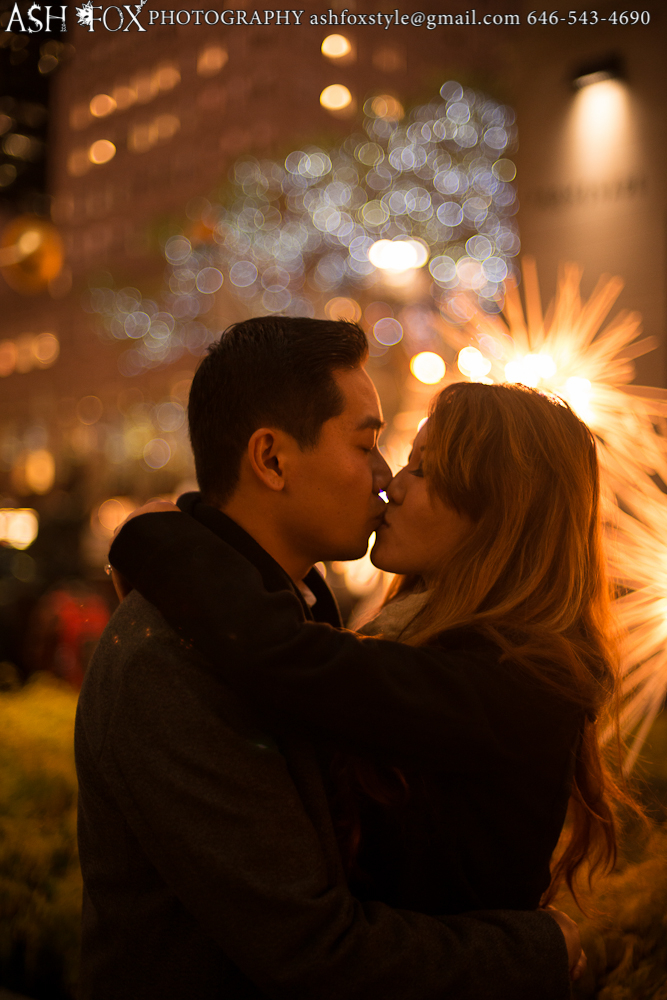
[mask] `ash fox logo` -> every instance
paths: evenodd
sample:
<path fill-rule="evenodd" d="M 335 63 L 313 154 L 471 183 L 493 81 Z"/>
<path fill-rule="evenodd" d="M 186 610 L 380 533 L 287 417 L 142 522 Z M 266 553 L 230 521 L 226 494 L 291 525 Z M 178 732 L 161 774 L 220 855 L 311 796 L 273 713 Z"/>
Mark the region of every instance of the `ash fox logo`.
<path fill-rule="evenodd" d="M 95 31 L 95 22 L 100 22 L 106 30 L 115 32 L 119 30 L 128 31 L 133 23 L 138 30 L 144 33 L 147 29 L 140 23 L 139 14 L 147 0 L 142 0 L 134 5 L 110 6 L 104 8 L 93 5 L 92 0 L 88 0 L 82 6 L 75 8 L 78 23 L 91 31 Z M 17 2 L 15 2 L 6 29 L 17 33 L 34 33 L 42 31 L 50 32 L 52 21 L 58 22 L 57 30 L 64 32 L 67 30 L 66 19 L 66 6 L 59 7 L 61 14 L 52 13 L 56 8 L 33 3 L 25 16 L 25 23 Z M 38 18 L 37 14 L 43 10 L 44 14 Z M 98 10 L 102 12 L 101 16 L 94 13 Z"/>
<path fill-rule="evenodd" d="M 79 25 L 88 27 L 90 31 L 94 31 L 94 22 L 99 20 L 107 30 L 115 31 L 120 30 L 128 31 L 133 22 L 139 31 L 148 30 L 139 22 L 138 15 L 147 0 L 142 0 L 134 5 L 134 10 L 128 5 L 123 5 L 122 9 L 116 6 L 110 6 L 103 9 L 101 6 L 94 6 L 92 0 L 88 0 L 83 6 L 75 8 Z M 109 11 L 115 11 L 118 22 L 115 26 L 107 23 L 107 15 Z M 129 15 L 128 25 L 124 27 L 125 18 L 123 10 Z M 94 14 L 94 10 L 103 10 L 101 17 Z"/>
<path fill-rule="evenodd" d="M 60 15 L 51 12 L 53 8 L 47 5 L 43 8 L 45 17 L 44 21 L 35 15 L 42 10 L 42 5 L 34 2 L 28 10 L 26 16 L 28 24 L 26 29 L 18 4 L 15 3 L 5 31 L 21 33 L 36 33 L 42 31 L 51 32 L 51 21 L 59 22 L 57 30 L 66 32 L 66 6 L 62 6 Z"/>

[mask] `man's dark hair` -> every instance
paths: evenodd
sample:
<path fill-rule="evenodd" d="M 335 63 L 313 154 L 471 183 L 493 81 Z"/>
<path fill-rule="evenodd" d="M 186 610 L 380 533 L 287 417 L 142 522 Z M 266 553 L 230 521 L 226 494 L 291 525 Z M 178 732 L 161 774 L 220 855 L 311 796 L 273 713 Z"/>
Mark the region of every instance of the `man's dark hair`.
<path fill-rule="evenodd" d="M 345 400 L 334 378 L 334 372 L 354 369 L 365 361 L 369 350 L 365 334 L 355 323 L 277 316 L 264 316 L 231 325 L 210 348 L 195 374 L 190 393 L 188 411 L 190 436 L 199 486 L 205 500 L 221 505 L 229 499 L 238 483 L 241 459 L 251 435 L 261 426 L 273 426 L 290 434 L 304 451 L 317 445 L 323 422 L 343 412 Z"/>

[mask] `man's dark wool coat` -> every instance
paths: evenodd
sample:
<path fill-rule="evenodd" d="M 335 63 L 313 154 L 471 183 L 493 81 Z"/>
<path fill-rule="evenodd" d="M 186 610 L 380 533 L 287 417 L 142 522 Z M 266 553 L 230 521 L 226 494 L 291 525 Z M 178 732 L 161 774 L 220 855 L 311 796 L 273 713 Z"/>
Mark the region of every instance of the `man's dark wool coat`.
<path fill-rule="evenodd" d="M 505 910 L 437 918 L 371 901 L 359 902 L 350 895 L 342 868 L 316 747 L 304 738 L 274 731 L 269 736 L 264 718 L 223 683 L 217 670 L 169 627 L 156 608 L 134 591 L 114 614 L 93 658 L 81 693 L 76 724 L 76 756 L 79 781 L 79 849 L 84 880 L 82 960 L 78 1000 L 284 1000 L 566 1000 L 570 993 L 564 937 L 547 914 Z M 253 562 L 270 592 L 294 587 L 280 568 L 247 534 L 222 514 L 190 497 L 185 501 L 190 513 Z M 316 594 L 315 618 L 339 626 L 334 600 L 315 572 L 305 580 Z M 311 613 L 302 601 L 304 619 Z"/>

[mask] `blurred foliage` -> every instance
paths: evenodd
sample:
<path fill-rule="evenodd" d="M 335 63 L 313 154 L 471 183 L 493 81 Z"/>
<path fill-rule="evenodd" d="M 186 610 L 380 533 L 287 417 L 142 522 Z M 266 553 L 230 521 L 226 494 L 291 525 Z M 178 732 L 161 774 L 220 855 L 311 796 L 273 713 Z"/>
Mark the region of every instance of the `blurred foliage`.
<path fill-rule="evenodd" d="M 645 830 L 637 823 L 626 828 L 617 865 L 613 873 L 595 878 L 592 890 L 581 889 L 579 896 L 586 915 L 582 914 L 567 891 L 562 891 L 554 903 L 578 922 L 588 962 L 588 972 L 573 992 L 577 1000 L 667 1000 L 667 800 L 667 711 L 663 711 L 657 718 L 645 745 L 637 770 L 641 786 L 638 790 L 650 818 L 650 830 Z"/>
<path fill-rule="evenodd" d="M 77 693 L 47 674 L 37 674 L 22 689 L 0 693 L 0 983 L 7 987 L 52 1000 L 73 996 L 78 960 L 81 893 L 81 882 L 76 843 L 76 780 L 73 750 L 73 729 Z"/>
<path fill-rule="evenodd" d="M 612 874 L 599 880 L 592 893 L 581 895 L 590 916 L 582 916 L 569 895 L 564 893 L 555 900 L 555 905 L 564 910 L 579 923 L 583 945 L 588 961 L 588 972 L 574 992 L 578 1000 L 667 1000 L 667 912 L 665 906 L 667 895 L 667 828 L 663 825 L 652 832 L 639 861 L 627 863 Z"/>
<path fill-rule="evenodd" d="M 72 742 L 76 693 L 49 675 L 38 674 L 23 689 L 0 691 L 0 985 L 45 1000 L 70 1000 L 74 995 L 78 963 L 81 882 L 76 847 L 76 783 Z M 653 821 L 650 834 L 636 828 L 627 831 L 616 871 L 595 881 L 592 890 L 579 894 L 587 915 L 582 914 L 566 891 L 554 902 L 578 921 L 588 959 L 588 973 L 574 989 L 576 1000 L 667 1000 L 667 715 L 664 711 L 658 718 L 645 749 L 643 765 L 644 793 Z"/>

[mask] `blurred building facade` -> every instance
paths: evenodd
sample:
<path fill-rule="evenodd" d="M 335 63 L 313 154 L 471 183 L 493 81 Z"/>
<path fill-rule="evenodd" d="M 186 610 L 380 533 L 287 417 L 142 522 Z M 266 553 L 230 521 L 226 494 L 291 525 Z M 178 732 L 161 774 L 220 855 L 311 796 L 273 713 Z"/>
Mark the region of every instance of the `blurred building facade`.
<path fill-rule="evenodd" d="M 171 492 L 191 477 L 183 410 L 198 351 L 132 378 L 119 369 L 120 344 L 100 340 L 83 304 L 89 283 L 108 280 L 150 292 L 159 285 L 165 267 L 159 240 L 174 218 L 186 233 L 198 225 L 200 201 L 225 184 L 230 165 L 242 154 L 281 156 L 310 142 L 330 143 L 343 138 L 357 123 L 366 99 L 381 92 L 408 106 L 434 97 L 444 80 L 455 79 L 515 107 L 520 140 L 518 152 L 519 223 L 524 251 L 536 255 L 546 297 L 553 292 L 558 262 L 575 259 L 585 266 L 584 291 L 603 270 L 621 274 L 627 281 L 622 303 L 644 313 L 646 332 L 663 340 L 665 321 L 665 136 L 661 127 L 666 96 L 662 55 L 665 35 L 656 10 L 649 25 L 527 25 L 530 4 L 514 4 L 521 26 L 375 27 L 342 23 L 342 8 L 320 11 L 310 2 L 298 25 L 225 25 L 155 22 L 147 32 L 87 30 L 69 13 L 67 49 L 52 83 L 48 181 L 52 220 L 64 243 L 64 267 L 40 294 L 21 294 L 0 280 L 5 349 L 0 345 L 0 494 L 13 503 L 46 511 L 56 495 L 79 495 L 82 519 L 97 509 L 97 526 L 87 541 L 89 563 L 100 566 L 110 527 L 125 502 Z M 612 55 L 623 65 L 624 80 L 613 82 L 605 103 L 588 100 L 595 87 L 575 92 L 572 82 L 578 68 Z M 318 100 L 323 88 L 336 84 L 349 88 L 352 100 L 348 108 L 328 110 Z M 640 381 L 664 385 L 663 347 L 643 362 Z M 401 387 L 387 366 L 375 373 L 390 412 Z M 246 306 L 223 289 L 220 308 L 229 322 L 246 315 Z M 350 50 L 337 58 L 322 54 L 321 43 L 331 33 L 347 38 Z M 169 462 L 152 461 L 146 448 L 154 441 L 167 441 Z M 368 14 L 378 6 L 359 0 L 347 13 Z M 311 13 L 325 13 L 330 24 L 313 26 L 307 22 Z M 486 1 L 476 6 L 476 19 L 496 10 Z"/>
<path fill-rule="evenodd" d="M 661 124 L 667 112 L 664 53 L 667 42 L 667 25 L 660 4 L 650 4 L 651 23 L 624 26 L 612 22 L 589 24 L 525 27 L 511 67 L 521 143 L 517 155 L 522 251 L 536 257 L 546 299 L 553 295 L 559 262 L 573 260 L 584 266 L 583 292 L 589 294 L 601 273 L 618 274 L 626 281 L 618 305 L 642 313 L 645 334 L 659 338 L 659 348 L 637 362 L 637 383 L 658 386 L 666 386 L 665 336 L 667 321 L 665 277 L 667 270 L 665 221 L 667 213 L 667 138 Z M 612 67 L 621 77 L 576 90 L 573 80 L 600 67 Z M 596 5 L 600 18 L 618 14 L 617 5 L 607 2 Z"/>
<path fill-rule="evenodd" d="M 77 24 L 70 8 L 66 51 L 52 83 L 48 181 L 52 219 L 65 245 L 63 272 L 39 294 L 20 294 L 0 280 L 6 334 L 17 350 L 7 353 L 1 395 L 0 494 L 38 509 L 47 504 L 45 482 L 70 492 L 75 482 L 85 508 L 119 494 L 141 498 L 169 491 L 191 473 L 183 426 L 168 469 L 157 471 L 138 460 L 154 407 L 171 400 L 182 406 L 198 355 L 187 355 L 178 363 L 131 380 L 118 370 L 119 345 L 100 341 L 81 300 L 91 280 L 109 273 L 117 283 L 150 290 L 159 284 L 165 267 L 159 241 L 165 220 L 173 218 L 189 227 L 188 209 L 226 182 L 229 166 L 240 154 L 281 155 L 310 142 L 340 141 L 358 122 L 365 99 L 377 93 L 393 95 L 406 106 L 434 96 L 447 76 L 491 90 L 503 79 L 506 31 L 494 32 L 495 46 L 463 27 L 446 32 L 372 28 L 343 24 L 343 9 L 333 8 L 326 25 L 310 26 L 307 11 L 298 26 L 240 26 L 155 23 L 148 31 L 91 31 Z M 320 91 L 334 83 L 348 87 L 353 100 L 346 109 L 329 111 L 319 103 Z M 118 461 L 118 436 L 110 430 L 121 423 L 139 442 L 135 460 Z M 351 48 L 343 57 L 326 57 L 321 50 L 322 39 L 340 32 Z M 46 469 L 39 485 L 34 453 L 54 455 L 53 477 Z M 246 316 L 245 308 L 223 293 L 228 322 Z M 51 341 L 42 361 L 34 339 L 46 333 L 57 339 L 57 357 Z M 353 8 L 359 12 L 373 9 L 368 2 Z"/>

